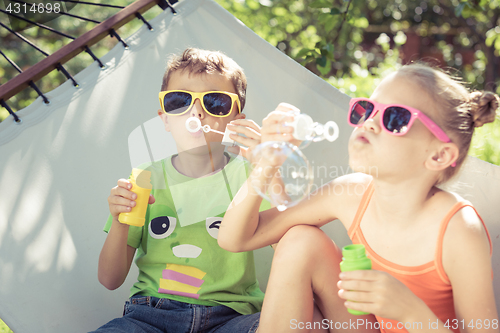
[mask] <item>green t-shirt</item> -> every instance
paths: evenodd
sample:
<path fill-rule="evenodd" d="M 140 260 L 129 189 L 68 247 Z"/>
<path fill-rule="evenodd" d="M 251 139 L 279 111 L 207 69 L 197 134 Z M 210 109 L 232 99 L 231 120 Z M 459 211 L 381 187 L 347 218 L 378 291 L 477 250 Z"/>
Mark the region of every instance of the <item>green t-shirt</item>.
<path fill-rule="evenodd" d="M 212 175 L 200 178 L 190 178 L 179 173 L 172 165 L 171 158 L 142 165 L 138 168 L 151 171 L 152 193 L 156 200 L 154 204 L 148 206 L 145 225 L 141 227 L 129 226 L 128 245 L 137 248 L 136 263 L 139 269 L 138 280 L 131 289 L 131 296 L 137 294 L 171 299 L 188 303 L 211 306 L 218 305 L 225 305 L 242 314 L 248 314 L 260 312 L 264 295 L 260 289 L 256 278 L 253 252 L 232 253 L 219 247 L 217 239 L 220 222 L 234 196 L 249 176 L 246 162 L 232 156 L 223 170 Z M 264 200 L 259 210 L 270 209 L 270 204 Z M 104 229 L 108 233 L 112 222 L 110 215 Z"/>

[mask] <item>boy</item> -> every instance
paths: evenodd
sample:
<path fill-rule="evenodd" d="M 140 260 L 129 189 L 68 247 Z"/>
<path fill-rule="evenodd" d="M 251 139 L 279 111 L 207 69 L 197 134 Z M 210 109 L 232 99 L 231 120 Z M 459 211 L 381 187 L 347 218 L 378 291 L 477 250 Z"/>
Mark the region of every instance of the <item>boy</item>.
<path fill-rule="evenodd" d="M 246 79 L 242 69 L 231 59 L 220 53 L 188 48 L 182 55 L 171 58 L 164 76 L 160 96 L 162 109 L 158 111 L 166 130 L 171 133 L 176 143 L 179 154 L 139 167 L 151 171 L 151 194 L 144 227 L 129 226 L 118 222 L 118 214 L 130 211 L 135 205 L 136 196 L 132 191 L 129 180 L 120 179 L 108 198 L 111 213 L 105 228 L 108 234 L 99 258 L 98 278 L 101 283 L 110 290 L 118 288 L 126 278 L 136 251 L 139 271 L 138 280 L 131 289 L 131 299 L 125 303 L 124 316 L 113 320 L 94 332 L 253 332 L 257 330 L 260 310 L 264 296 L 256 279 L 252 252 L 232 253 L 221 249 L 217 243 L 218 228 L 228 206 L 247 177 L 247 167 L 244 162 L 224 152 L 220 134 L 200 131 L 191 134 L 186 127 L 186 120 L 190 117 L 198 118 L 201 124 L 222 132 L 231 121 L 230 129 L 247 136 L 231 135 L 232 139 L 251 148 L 260 143 L 260 128 L 241 113 L 245 103 Z M 267 202 L 261 209 L 270 208 Z"/>

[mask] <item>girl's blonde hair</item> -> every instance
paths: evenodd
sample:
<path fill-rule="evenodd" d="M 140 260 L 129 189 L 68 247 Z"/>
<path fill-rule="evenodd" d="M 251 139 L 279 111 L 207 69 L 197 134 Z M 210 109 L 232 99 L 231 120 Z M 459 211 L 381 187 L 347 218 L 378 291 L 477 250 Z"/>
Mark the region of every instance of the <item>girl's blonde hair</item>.
<path fill-rule="evenodd" d="M 457 146 L 459 150 L 459 155 L 456 163 L 456 167 L 448 167 L 441 176 L 438 183 L 443 183 L 452 177 L 457 173 L 464 161 L 468 153 L 470 146 L 473 133 L 475 128 L 494 121 L 497 114 L 500 100 L 497 94 L 487 91 L 476 91 L 470 92 L 461 80 L 450 75 L 439 69 L 420 63 L 416 63 L 407 65 L 398 70 L 398 74 L 406 75 L 414 82 L 427 92 L 430 97 L 435 101 L 439 111 L 437 115 L 429 115 L 446 133 Z"/>
<path fill-rule="evenodd" d="M 195 74 L 207 74 L 218 73 L 230 80 L 233 85 L 240 100 L 242 112 L 245 105 L 246 99 L 247 80 L 242 68 L 232 59 L 223 53 L 216 51 L 211 51 L 194 48 L 188 48 L 181 54 L 171 56 L 168 62 L 167 68 L 164 74 L 161 90 L 165 92 L 172 73 L 179 70 L 186 70 L 190 73 Z"/>

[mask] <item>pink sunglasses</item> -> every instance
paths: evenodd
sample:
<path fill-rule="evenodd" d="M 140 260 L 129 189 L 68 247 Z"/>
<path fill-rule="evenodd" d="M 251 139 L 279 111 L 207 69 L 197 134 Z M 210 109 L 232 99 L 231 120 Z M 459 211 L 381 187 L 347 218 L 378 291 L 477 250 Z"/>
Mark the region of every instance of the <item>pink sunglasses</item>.
<path fill-rule="evenodd" d="M 407 133 L 416 119 L 418 119 L 441 141 L 446 143 L 451 142 L 450 138 L 446 135 L 442 129 L 438 126 L 427 116 L 422 112 L 416 109 L 407 106 L 394 104 L 382 104 L 366 98 L 352 98 L 349 104 L 348 123 L 354 127 L 361 127 L 365 121 L 374 117 L 379 110 L 381 113 L 380 119 L 381 127 L 387 132 L 396 136 L 402 136 Z M 453 163 L 453 167 L 457 164 Z"/>

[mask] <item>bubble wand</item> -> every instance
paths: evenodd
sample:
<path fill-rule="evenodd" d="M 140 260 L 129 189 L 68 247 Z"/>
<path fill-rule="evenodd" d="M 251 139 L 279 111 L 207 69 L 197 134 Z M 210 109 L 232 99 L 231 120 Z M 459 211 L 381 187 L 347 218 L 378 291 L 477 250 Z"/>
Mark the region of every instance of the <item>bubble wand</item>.
<path fill-rule="evenodd" d="M 207 124 L 202 126 L 199 118 L 193 117 L 189 117 L 186 121 L 185 125 L 187 130 L 192 133 L 199 132 L 197 131 L 201 130 L 205 133 L 212 132 L 223 135 L 223 140 L 222 138 L 221 144 L 227 146 L 231 146 L 235 145 L 234 140 L 230 138 L 230 134 L 235 134 L 237 133 L 226 128 L 225 132 L 221 132 L 213 129 Z"/>

